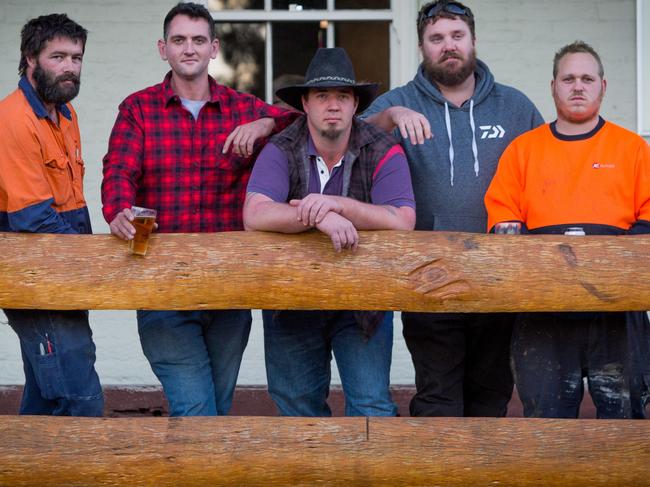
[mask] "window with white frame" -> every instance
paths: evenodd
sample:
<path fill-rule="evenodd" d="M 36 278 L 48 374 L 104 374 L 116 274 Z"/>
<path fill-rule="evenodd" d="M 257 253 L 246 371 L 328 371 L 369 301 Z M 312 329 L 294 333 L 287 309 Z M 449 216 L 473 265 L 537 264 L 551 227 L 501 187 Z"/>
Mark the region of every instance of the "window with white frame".
<path fill-rule="evenodd" d="M 417 63 L 416 45 L 409 34 L 400 35 L 400 26 L 414 24 L 418 0 L 207 0 L 206 3 L 216 22 L 217 34 L 221 42 L 220 56 L 210 65 L 210 73 L 220 82 L 242 91 L 250 92 L 271 103 L 276 87 L 299 82 L 318 47 L 344 47 L 352 59 L 358 80 L 380 82 L 382 92 L 404 81 L 396 73 L 404 64 L 403 57 L 412 64 Z M 401 45 L 414 52 L 415 56 L 404 55 Z M 408 23 L 398 21 L 404 16 L 408 17 Z"/>

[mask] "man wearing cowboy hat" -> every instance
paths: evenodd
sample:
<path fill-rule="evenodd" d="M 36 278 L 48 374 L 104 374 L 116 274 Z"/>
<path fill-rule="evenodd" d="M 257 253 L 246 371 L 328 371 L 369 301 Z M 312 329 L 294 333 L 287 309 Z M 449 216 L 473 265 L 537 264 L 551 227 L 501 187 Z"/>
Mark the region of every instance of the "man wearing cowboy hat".
<path fill-rule="evenodd" d="M 278 89 L 277 96 L 290 105 L 304 112 L 293 124 L 270 140 L 257 159 L 248 187 L 244 211 L 245 229 L 297 233 L 315 228 L 331 237 L 335 251 L 355 250 L 359 243 L 358 230 L 413 230 L 415 222 L 415 206 L 408 164 L 402 149 L 392 136 L 356 118 L 355 114 L 368 106 L 375 96 L 377 84 L 356 83 L 353 66 L 342 48 L 318 49 L 307 70 L 304 84 Z M 269 391 L 282 415 L 303 416 L 330 416 L 331 412 L 326 402 L 329 389 L 331 353 L 335 355 L 346 400 L 346 416 L 392 416 L 397 412 L 390 395 L 389 383 L 392 343 L 392 318 L 379 312 L 331 311 L 264 311 L 265 351 Z"/>

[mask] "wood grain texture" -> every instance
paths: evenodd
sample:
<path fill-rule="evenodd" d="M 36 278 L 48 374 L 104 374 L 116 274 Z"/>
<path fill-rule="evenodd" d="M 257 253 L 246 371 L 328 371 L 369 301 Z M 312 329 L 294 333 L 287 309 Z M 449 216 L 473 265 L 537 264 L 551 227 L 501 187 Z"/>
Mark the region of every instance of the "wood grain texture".
<path fill-rule="evenodd" d="M 532 486 L 650 486 L 650 423 L 626 420 L 536 420 L 469 418 L 263 418 L 259 417 L 110 419 L 39 417 L 2 417 L 0 423 L 0 485 L 25 486 L 100 486 L 115 485 L 148 486 L 249 485 L 333 485 L 337 486 L 368 485 L 376 486 L 407 485 L 471 486 L 477 485 Z"/>
<path fill-rule="evenodd" d="M 373 463 L 371 476 L 385 480 L 386 485 L 399 484 L 404 473 L 408 475 L 406 484 L 414 485 L 469 486 L 473 485 L 532 486 L 650 486 L 650 428 L 646 422 L 630 420 L 505 419 L 487 418 L 398 418 L 392 421 L 381 418 L 369 418 L 369 440 L 380 449 L 390 452 L 390 461 L 386 463 Z M 394 470 L 390 464 L 399 466 Z"/>
<path fill-rule="evenodd" d="M 44 235 L 0 233 L 0 307 L 55 309 L 214 309 L 237 308 L 293 309 L 374 309 L 477 312 L 577 310 L 645 310 L 650 308 L 650 236 L 591 236 L 587 237 L 487 235 L 443 232 L 362 232 L 359 251 L 336 253 L 327 237 L 316 232 L 298 235 L 251 232 L 203 234 L 163 234 L 153 236 L 147 257 L 129 255 L 126 243 L 107 235 Z"/>

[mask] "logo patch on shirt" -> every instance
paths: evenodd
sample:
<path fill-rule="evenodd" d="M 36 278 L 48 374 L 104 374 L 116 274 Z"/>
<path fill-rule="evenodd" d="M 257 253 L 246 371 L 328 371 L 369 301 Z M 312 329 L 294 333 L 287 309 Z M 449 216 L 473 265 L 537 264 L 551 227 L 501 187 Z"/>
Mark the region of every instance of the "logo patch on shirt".
<path fill-rule="evenodd" d="M 607 163 L 602 163 L 596 162 L 592 164 L 592 168 L 597 169 L 613 169 L 615 168 L 615 164 Z"/>
<path fill-rule="evenodd" d="M 484 125 L 479 127 L 482 131 L 481 139 L 486 139 L 503 138 L 505 131 L 501 125 Z"/>

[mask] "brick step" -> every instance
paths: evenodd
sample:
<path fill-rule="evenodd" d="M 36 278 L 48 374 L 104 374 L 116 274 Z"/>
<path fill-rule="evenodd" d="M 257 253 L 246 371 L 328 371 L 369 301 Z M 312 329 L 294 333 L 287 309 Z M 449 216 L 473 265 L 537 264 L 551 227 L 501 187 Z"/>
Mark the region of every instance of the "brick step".
<path fill-rule="evenodd" d="M 105 399 L 105 416 L 110 417 L 164 416 L 168 414 L 167 403 L 159 386 L 123 386 L 109 385 L 104 387 Z M 235 393 L 231 415 L 254 416 L 273 416 L 277 414 L 275 406 L 270 398 L 264 385 L 254 385 L 250 386 L 238 386 Z M 0 387 L 0 414 L 8 415 L 17 414 L 23 386 L 9 385 Z M 401 416 L 408 416 L 408 404 L 415 391 L 414 386 L 410 385 L 396 385 L 391 387 L 393 398 L 396 402 Z M 344 406 L 343 394 L 340 386 L 332 386 L 328 400 L 334 416 L 343 416 Z M 581 407 L 580 418 L 595 418 L 595 408 L 589 395 L 586 393 Z M 508 417 L 523 417 L 523 411 L 521 403 L 515 391 L 508 407 Z"/>

